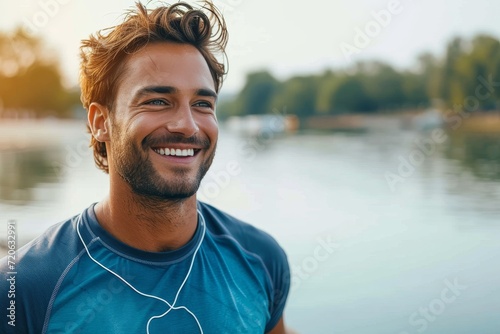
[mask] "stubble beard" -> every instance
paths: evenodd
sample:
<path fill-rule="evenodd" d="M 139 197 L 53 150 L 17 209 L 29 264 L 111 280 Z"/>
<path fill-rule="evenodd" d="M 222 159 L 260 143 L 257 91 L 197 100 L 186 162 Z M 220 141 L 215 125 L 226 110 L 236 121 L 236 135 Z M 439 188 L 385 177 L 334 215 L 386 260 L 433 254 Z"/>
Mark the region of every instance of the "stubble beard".
<path fill-rule="evenodd" d="M 185 168 L 176 168 L 172 169 L 173 175 L 168 180 L 155 169 L 148 155 L 151 147 L 148 143 L 148 137 L 143 142 L 142 147 L 125 138 L 117 131 L 117 137 L 112 146 L 111 151 L 115 164 L 117 172 L 120 176 L 130 187 L 132 192 L 145 200 L 164 201 L 173 201 L 177 202 L 186 200 L 195 194 L 199 188 L 201 181 L 209 169 L 215 156 L 216 144 L 213 145 L 212 151 L 199 167 L 194 177 L 190 176 L 191 172 Z M 211 147 L 208 139 L 204 141 L 194 140 L 189 141 L 203 142 L 205 146 Z"/>

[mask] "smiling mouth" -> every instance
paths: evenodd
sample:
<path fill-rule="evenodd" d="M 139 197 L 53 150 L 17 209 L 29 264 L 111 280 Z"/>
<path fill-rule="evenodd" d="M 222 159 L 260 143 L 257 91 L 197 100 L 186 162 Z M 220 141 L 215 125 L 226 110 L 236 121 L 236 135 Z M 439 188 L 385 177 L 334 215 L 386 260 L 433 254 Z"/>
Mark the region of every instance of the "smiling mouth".
<path fill-rule="evenodd" d="M 200 150 L 201 149 L 184 149 L 164 148 L 155 148 L 152 150 L 161 155 L 168 156 L 189 157 L 191 157 L 197 154 Z"/>

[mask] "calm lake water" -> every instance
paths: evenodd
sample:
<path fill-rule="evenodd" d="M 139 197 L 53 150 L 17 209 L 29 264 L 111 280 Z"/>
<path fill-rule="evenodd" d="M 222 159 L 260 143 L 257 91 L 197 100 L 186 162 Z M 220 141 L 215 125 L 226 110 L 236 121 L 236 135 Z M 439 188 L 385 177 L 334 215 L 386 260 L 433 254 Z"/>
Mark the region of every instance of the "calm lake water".
<path fill-rule="evenodd" d="M 199 193 L 199 197 L 271 233 L 287 251 L 293 274 L 293 285 L 286 311 L 286 322 L 299 333 L 401 334 L 426 333 L 500 334 L 500 136 L 422 133 L 395 130 L 364 133 L 300 133 L 292 136 L 264 138 L 258 141 L 222 131 L 216 160 Z M 49 123 L 42 139 L 58 137 L 34 148 L 29 144 L 18 145 L 16 149 L 0 151 L 0 218 L 5 226 L 8 219 L 17 221 L 20 240 L 26 242 L 54 223 L 76 214 L 108 193 L 107 176 L 94 167 L 83 125 L 75 123 L 61 125 Z M 7 228 L 0 230 L 0 238 L 5 238 Z"/>

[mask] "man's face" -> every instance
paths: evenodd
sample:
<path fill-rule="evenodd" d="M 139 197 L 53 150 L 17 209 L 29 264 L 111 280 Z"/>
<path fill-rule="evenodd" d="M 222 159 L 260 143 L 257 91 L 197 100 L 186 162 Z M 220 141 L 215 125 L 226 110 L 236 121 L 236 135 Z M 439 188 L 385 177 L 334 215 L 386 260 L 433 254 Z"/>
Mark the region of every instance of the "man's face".
<path fill-rule="evenodd" d="M 218 133 L 218 128 L 215 112 L 216 99 L 214 82 L 205 59 L 195 47 L 183 44 L 165 43 L 158 43 L 149 45 L 126 59 L 124 71 L 120 76 L 117 93 L 113 109 L 110 113 L 111 126 L 108 159 L 111 173 L 117 172 L 137 195 L 166 199 L 185 199 L 195 194 L 214 157 Z"/>

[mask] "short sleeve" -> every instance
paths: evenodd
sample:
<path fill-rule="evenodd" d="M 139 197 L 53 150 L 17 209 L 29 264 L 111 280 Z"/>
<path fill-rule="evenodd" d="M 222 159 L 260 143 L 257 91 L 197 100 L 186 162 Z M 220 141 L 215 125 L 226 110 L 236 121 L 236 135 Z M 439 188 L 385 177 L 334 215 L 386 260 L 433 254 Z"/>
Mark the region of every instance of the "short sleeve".
<path fill-rule="evenodd" d="M 291 279 L 290 276 L 290 270 L 287 258 L 285 253 L 281 248 L 277 248 L 274 260 L 270 263 L 267 264 L 270 271 L 273 287 L 272 303 L 270 303 L 270 319 L 266 326 L 266 333 L 273 329 L 282 317 L 289 292 Z"/>

